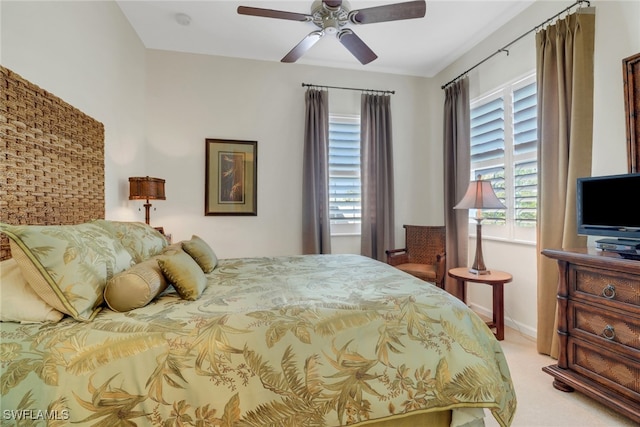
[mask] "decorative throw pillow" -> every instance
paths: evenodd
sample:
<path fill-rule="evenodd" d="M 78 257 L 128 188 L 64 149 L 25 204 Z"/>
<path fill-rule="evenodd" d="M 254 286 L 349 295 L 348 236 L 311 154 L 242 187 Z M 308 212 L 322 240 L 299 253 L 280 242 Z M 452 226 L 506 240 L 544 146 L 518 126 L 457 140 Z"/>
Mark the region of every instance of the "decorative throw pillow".
<path fill-rule="evenodd" d="M 114 311 L 123 312 L 142 307 L 146 305 L 167 288 L 168 284 L 159 266 L 157 256 L 146 261 L 139 263 L 128 269 L 116 275 L 108 281 L 104 291 L 104 298 L 108 306 Z"/>
<path fill-rule="evenodd" d="M 185 251 L 177 251 L 167 255 L 162 255 L 158 257 L 158 264 L 168 282 L 172 284 L 182 299 L 191 300 L 196 300 L 200 297 L 206 286 L 206 277 L 198 264 Z"/>
<path fill-rule="evenodd" d="M 55 309 L 38 296 L 23 277 L 17 262 L 13 258 L 0 262 L 0 321 L 7 322 L 6 321 L 27 323 L 46 322 L 58 322 L 63 318 L 64 314 Z"/>
<path fill-rule="evenodd" d="M 96 220 L 92 222 L 107 230 L 114 235 L 131 255 L 135 263 L 139 263 L 161 253 L 164 248 L 168 245 L 167 239 L 158 231 L 149 225 L 141 222 L 125 222 L 105 220 Z"/>
<path fill-rule="evenodd" d="M 14 226 L 0 223 L 0 231 L 9 236 L 12 255 L 18 264 L 24 277 L 35 292 L 51 306 L 77 320 L 92 320 L 99 310 L 103 300 L 103 292 L 107 282 L 112 276 L 130 267 L 133 263 L 132 257 L 116 239 L 103 228 L 95 224 L 89 223 L 74 225 L 51 225 L 47 226 L 25 225 Z"/>
<path fill-rule="evenodd" d="M 218 261 L 217 257 L 213 250 L 204 240 L 194 234 L 191 239 L 191 240 L 182 242 L 182 249 L 186 252 L 195 260 L 202 269 L 204 273 L 209 273 L 213 271 L 217 265 Z"/>

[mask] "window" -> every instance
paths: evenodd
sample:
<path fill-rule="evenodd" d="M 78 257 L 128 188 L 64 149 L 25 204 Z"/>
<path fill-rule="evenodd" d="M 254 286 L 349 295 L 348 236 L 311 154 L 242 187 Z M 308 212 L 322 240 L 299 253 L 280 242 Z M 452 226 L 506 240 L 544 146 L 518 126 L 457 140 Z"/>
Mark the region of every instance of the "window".
<path fill-rule="evenodd" d="M 360 116 L 350 116 L 330 115 L 329 120 L 329 202 L 332 234 L 360 234 L 361 208 L 360 152 Z"/>
<path fill-rule="evenodd" d="M 471 179 L 479 178 L 490 180 L 496 194 L 507 207 L 507 210 L 486 210 L 482 211 L 483 223 L 483 236 L 502 238 L 509 240 L 535 242 L 535 230 L 537 215 L 537 99 L 535 74 L 500 88 L 494 92 L 472 101 L 471 106 Z M 470 217 L 475 217 L 476 212 L 470 212 Z"/>

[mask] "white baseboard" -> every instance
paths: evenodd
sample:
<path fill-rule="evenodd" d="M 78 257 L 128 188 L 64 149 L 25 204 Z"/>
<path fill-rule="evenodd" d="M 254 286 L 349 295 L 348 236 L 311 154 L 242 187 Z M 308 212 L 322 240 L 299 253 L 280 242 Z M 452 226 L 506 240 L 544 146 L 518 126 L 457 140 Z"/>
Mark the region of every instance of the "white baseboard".
<path fill-rule="evenodd" d="M 537 336 L 537 329 L 528 325 L 517 322 L 512 318 L 511 318 L 507 312 L 505 312 L 505 326 L 509 327 L 535 340 Z M 472 303 L 470 303 L 469 306 L 473 311 L 484 317 L 491 319 L 493 316 L 493 311 L 485 307 Z"/>

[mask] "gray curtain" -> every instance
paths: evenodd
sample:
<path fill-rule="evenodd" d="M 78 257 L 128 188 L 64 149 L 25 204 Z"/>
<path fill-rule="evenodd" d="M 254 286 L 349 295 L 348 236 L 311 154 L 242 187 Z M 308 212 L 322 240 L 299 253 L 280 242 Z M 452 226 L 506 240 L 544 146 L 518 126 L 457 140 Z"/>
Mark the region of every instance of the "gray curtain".
<path fill-rule="evenodd" d="M 331 242 L 328 191 L 328 132 L 328 94 L 326 90 L 307 89 L 305 96 L 305 108 L 306 106 L 303 170 L 303 200 L 302 219 L 303 225 L 302 236 L 303 254 L 326 254 L 331 253 Z"/>
<path fill-rule="evenodd" d="M 382 261 L 386 258 L 385 250 L 394 248 L 394 197 L 391 108 L 389 95 L 362 94 L 361 101 L 361 171 L 362 191 L 361 254 Z"/>
<path fill-rule="evenodd" d="M 444 195 L 446 238 L 446 252 L 447 268 L 453 268 L 467 265 L 468 249 L 468 227 L 469 219 L 467 210 L 454 210 L 453 208 L 464 195 L 470 181 L 470 109 L 468 85 L 468 79 L 466 76 L 445 88 L 444 124 Z M 458 289 L 458 282 L 447 276 L 445 283 L 445 289 L 450 293 L 459 297 L 462 295 L 462 289 Z"/>
<path fill-rule="evenodd" d="M 590 175 L 592 158 L 594 38 L 595 34 L 595 8 L 584 8 L 536 34 L 538 111 L 538 152 L 539 160 L 537 253 L 546 248 L 573 248 L 586 246 L 586 237 L 576 235 L 576 178 Z M 558 274 L 558 263 L 538 254 L 538 304 L 537 347 L 539 352 L 557 357 L 558 346 L 556 310 Z"/>

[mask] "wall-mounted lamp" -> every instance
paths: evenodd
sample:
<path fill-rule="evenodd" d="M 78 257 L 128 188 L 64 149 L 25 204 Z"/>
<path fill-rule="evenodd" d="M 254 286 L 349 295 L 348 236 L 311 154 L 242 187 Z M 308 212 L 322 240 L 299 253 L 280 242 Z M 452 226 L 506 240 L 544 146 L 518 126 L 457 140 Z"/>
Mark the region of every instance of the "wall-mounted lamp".
<path fill-rule="evenodd" d="M 129 177 L 129 200 L 146 200 L 145 206 L 145 220 L 146 224 L 150 224 L 150 207 L 152 206 L 149 202 L 149 200 L 165 200 L 165 179 L 147 177 Z"/>
<path fill-rule="evenodd" d="M 493 189 L 490 181 L 477 179 L 476 181 L 471 181 L 465 194 L 458 204 L 454 206 L 454 209 L 477 209 L 475 219 L 477 223 L 476 230 L 476 251 L 473 266 L 468 270 L 475 274 L 489 274 L 490 272 L 486 268 L 483 260 L 481 234 L 482 209 L 506 209 L 506 207 L 497 197 Z"/>

